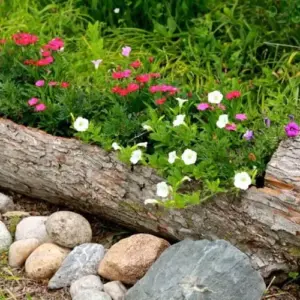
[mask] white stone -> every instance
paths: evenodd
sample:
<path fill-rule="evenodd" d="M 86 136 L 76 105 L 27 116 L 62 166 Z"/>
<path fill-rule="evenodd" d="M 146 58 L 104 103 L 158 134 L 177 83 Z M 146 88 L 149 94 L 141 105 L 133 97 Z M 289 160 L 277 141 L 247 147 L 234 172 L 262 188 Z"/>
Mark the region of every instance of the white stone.
<path fill-rule="evenodd" d="M 87 290 L 82 290 L 80 293 L 76 294 L 74 298 L 71 299 L 75 300 L 112 300 L 110 296 L 107 294 L 103 292 L 97 290 L 91 289 Z"/>
<path fill-rule="evenodd" d="M 10 245 L 11 245 L 12 241 L 12 239 L 11 235 L 6 226 L 1 220 L 0 222 L 0 252 L 8 250 Z"/>
<path fill-rule="evenodd" d="M 107 294 L 111 296 L 112 300 L 124 300 L 125 295 L 127 291 L 126 287 L 119 281 L 112 281 L 105 284 L 104 285 L 104 290 Z"/>
<path fill-rule="evenodd" d="M 5 212 L 10 211 L 14 209 L 14 204 L 12 199 L 8 196 L 4 194 L 0 193 L 0 213 L 7 213 Z"/>
<path fill-rule="evenodd" d="M 34 238 L 38 239 L 41 243 L 47 242 L 51 241 L 50 240 L 47 234 L 46 229 L 45 223 L 46 223 L 48 217 L 38 216 L 33 216 L 25 218 L 23 220 L 19 222 L 16 228 L 15 239 L 16 241 L 21 240 Z"/>
<path fill-rule="evenodd" d="M 74 297 L 83 290 L 93 289 L 95 290 L 102 291 L 103 289 L 103 285 L 101 281 L 99 276 L 93 275 L 87 275 L 89 276 L 85 276 L 75 281 L 71 284 L 70 291 L 72 298 Z"/>

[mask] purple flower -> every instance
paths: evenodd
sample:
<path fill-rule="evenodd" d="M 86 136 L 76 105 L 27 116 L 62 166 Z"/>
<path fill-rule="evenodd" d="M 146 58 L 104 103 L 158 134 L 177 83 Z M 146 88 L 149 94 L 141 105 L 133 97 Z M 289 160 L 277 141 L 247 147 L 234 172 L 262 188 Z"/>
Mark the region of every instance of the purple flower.
<path fill-rule="evenodd" d="M 244 133 L 243 138 L 249 141 L 249 140 L 253 139 L 254 135 L 254 132 L 251 130 L 247 130 L 245 134 Z"/>
<path fill-rule="evenodd" d="M 207 103 L 201 103 L 197 105 L 197 109 L 201 111 L 204 111 L 208 109 L 209 107 L 210 109 L 210 105 Z"/>
<path fill-rule="evenodd" d="M 247 120 L 247 115 L 245 114 L 236 114 L 235 117 L 236 120 L 238 120 L 242 121 Z"/>
<path fill-rule="evenodd" d="M 300 129 L 297 123 L 293 122 L 288 123 L 285 127 L 285 131 L 288 137 L 297 137 L 295 136 L 299 135 Z"/>
<path fill-rule="evenodd" d="M 271 120 L 268 118 L 264 118 L 264 122 L 267 128 L 269 128 L 271 124 Z"/>
<path fill-rule="evenodd" d="M 36 81 L 35 85 L 38 87 L 40 87 L 44 86 L 45 82 L 44 80 L 40 80 Z"/>

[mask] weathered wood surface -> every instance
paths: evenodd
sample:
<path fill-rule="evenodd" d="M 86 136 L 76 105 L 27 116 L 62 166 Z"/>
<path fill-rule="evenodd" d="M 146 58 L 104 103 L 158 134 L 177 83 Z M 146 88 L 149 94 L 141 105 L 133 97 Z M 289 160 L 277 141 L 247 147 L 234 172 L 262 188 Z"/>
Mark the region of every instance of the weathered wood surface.
<path fill-rule="evenodd" d="M 291 270 L 297 268 L 297 256 L 300 256 L 300 193 L 300 139 L 290 140 L 283 142 L 269 164 L 266 176 L 267 187 L 260 189 L 252 188 L 239 199 L 218 198 L 203 205 L 195 206 L 182 210 L 164 210 L 142 204 L 146 198 L 154 198 L 156 183 L 162 180 L 149 168 L 137 166 L 132 170 L 118 161 L 113 153 L 108 153 L 97 147 L 84 144 L 74 139 L 55 137 L 38 130 L 24 127 L 4 119 L 0 119 L 0 187 L 12 190 L 19 193 L 95 214 L 136 230 L 150 232 L 163 236 L 176 239 L 193 238 L 198 239 L 207 238 L 211 239 L 220 238 L 228 240 L 250 256 L 254 265 L 266 277 L 273 271 L 282 270 Z"/>

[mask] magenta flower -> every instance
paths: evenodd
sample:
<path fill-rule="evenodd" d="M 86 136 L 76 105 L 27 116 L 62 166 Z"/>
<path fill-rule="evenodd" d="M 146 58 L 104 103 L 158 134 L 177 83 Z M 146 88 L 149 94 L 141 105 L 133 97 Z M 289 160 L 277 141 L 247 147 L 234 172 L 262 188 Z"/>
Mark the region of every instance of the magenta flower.
<path fill-rule="evenodd" d="M 32 99 L 28 100 L 28 105 L 31 106 L 35 106 L 39 101 L 39 99 L 37 98 L 30 98 Z"/>
<path fill-rule="evenodd" d="M 226 130 L 231 131 L 236 131 L 237 127 L 236 128 L 236 124 L 232 123 L 231 124 L 227 124 L 225 127 Z"/>
<path fill-rule="evenodd" d="M 297 137 L 295 136 L 299 135 L 300 129 L 298 124 L 294 122 L 291 122 L 285 126 L 285 131 L 288 137 Z"/>
<path fill-rule="evenodd" d="M 236 114 L 235 119 L 241 121 L 247 120 L 247 115 L 245 114 Z"/>
<path fill-rule="evenodd" d="M 201 111 L 204 111 L 210 108 L 210 105 L 207 103 L 201 103 L 197 105 L 197 109 Z"/>
<path fill-rule="evenodd" d="M 243 138 L 249 141 L 250 140 L 254 138 L 254 132 L 250 130 L 247 130 L 245 134 L 244 133 Z"/>
<path fill-rule="evenodd" d="M 132 49 L 130 48 L 132 47 L 127 46 L 125 47 L 123 47 L 122 50 L 122 55 L 126 57 L 128 57 L 129 56 Z"/>
<path fill-rule="evenodd" d="M 45 110 L 46 109 L 46 105 L 42 103 L 35 106 L 35 111 L 37 112 L 41 112 Z"/>
<path fill-rule="evenodd" d="M 44 86 L 45 82 L 44 80 L 40 80 L 36 81 L 35 85 L 38 87 L 40 87 Z"/>

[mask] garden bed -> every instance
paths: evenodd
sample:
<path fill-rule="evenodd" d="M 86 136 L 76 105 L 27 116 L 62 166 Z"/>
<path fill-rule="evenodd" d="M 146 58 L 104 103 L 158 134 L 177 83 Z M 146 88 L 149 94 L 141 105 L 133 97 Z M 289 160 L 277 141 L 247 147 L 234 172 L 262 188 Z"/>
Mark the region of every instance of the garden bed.
<path fill-rule="evenodd" d="M 160 206 L 144 205 L 145 199 L 154 198 L 156 186 L 162 179 L 155 174 L 154 170 L 141 166 L 129 167 L 118 161 L 114 154 L 109 153 L 96 146 L 86 145 L 74 139 L 55 137 L 38 130 L 18 125 L 8 120 L 0 119 L 0 166 L 0 186 L 28 196 L 45 200 L 57 204 L 61 204 L 100 216 L 141 232 L 150 232 L 166 237 L 176 239 L 193 238 L 226 239 L 250 256 L 255 267 L 259 269 L 265 277 L 278 270 L 290 271 L 296 268 L 300 242 L 298 237 L 300 230 L 298 200 L 298 178 L 299 168 L 297 162 L 300 139 L 284 141 L 274 155 L 267 168 L 264 188 L 259 189 L 252 187 L 239 198 L 221 196 L 201 205 L 196 205 L 183 209 L 166 209 Z"/>

